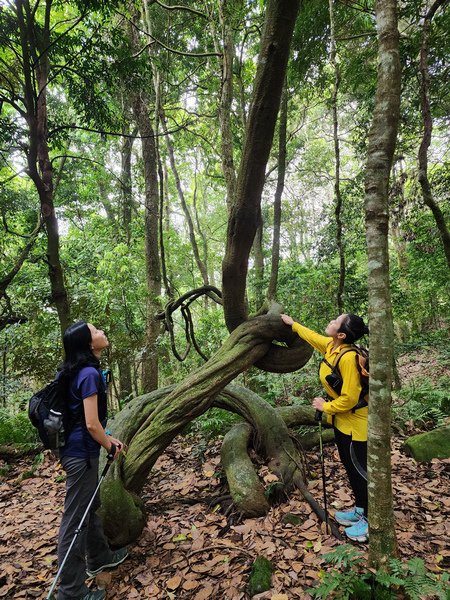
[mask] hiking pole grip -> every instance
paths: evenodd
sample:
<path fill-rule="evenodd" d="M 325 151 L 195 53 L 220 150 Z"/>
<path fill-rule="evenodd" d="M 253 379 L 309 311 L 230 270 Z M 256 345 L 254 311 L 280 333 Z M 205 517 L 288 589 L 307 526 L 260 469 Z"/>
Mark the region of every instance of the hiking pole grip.
<path fill-rule="evenodd" d="M 323 412 L 319 410 L 316 410 L 314 420 L 321 423 L 322 419 Z"/>

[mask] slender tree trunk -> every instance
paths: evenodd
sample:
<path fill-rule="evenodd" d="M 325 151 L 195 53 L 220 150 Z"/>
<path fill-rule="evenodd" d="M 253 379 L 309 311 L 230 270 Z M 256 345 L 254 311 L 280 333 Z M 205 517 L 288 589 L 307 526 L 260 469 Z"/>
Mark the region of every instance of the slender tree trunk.
<path fill-rule="evenodd" d="M 220 17 L 222 32 L 223 45 L 221 63 L 221 92 L 219 110 L 219 116 L 221 135 L 221 149 L 222 167 L 224 175 L 227 192 L 227 203 L 228 211 L 230 211 L 234 201 L 234 197 L 236 186 L 236 177 L 233 153 L 233 138 L 231 124 L 233 93 L 233 71 L 234 49 L 233 33 L 230 21 L 231 14 L 230 0 L 221 0 L 220 7 Z"/>
<path fill-rule="evenodd" d="M 130 397 L 133 391 L 132 388 L 132 378 L 131 361 L 129 356 L 121 355 L 117 357 L 117 361 L 119 372 L 119 379 L 120 399 L 123 400 Z"/>
<path fill-rule="evenodd" d="M 176 165 L 173 144 L 168 133 L 167 126 L 164 113 L 163 112 L 161 121 L 165 135 L 168 153 L 171 166 L 175 181 L 179 199 L 185 216 L 188 227 L 189 237 L 193 251 L 194 256 L 196 263 L 201 275 L 202 279 L 204 285 L 209 285 L 207 267 L 201 258 L 196 239 L 194 226 L 191 214 L 186 202 L 184 194 Z"/>
<path fill-rule="evenodd" d="M 396 544 L 392 498 L 390 448 L 391 426 L 391 396 L 393 353 L 393 325 L 389 278 L 388 233 L 389 229 L 388 198 L 389 177 L 395 148 L 399 117 L 401 70 L 399 56 L 399 40 L 396 0 L 376 0 L 376 17 L 378 33 L 378 70 L 374 114 L 369 138 L 365 188 L 366 222 L 368 257 L 369 321 L 371 335 L 370 401 L 368 457 L 369 501 L 369 546 L 370 562 L 378 567 L 386 564 L 387 559 L 396 554 Z"/>
<path fill-rule="evenodd" d="M 232 330 L 247 318 L 245 296 L 249 254 L 260 219 L 260 206 L 267 162 L 271 147 L 288 59 L 291 39 L 300 3 L 295 0 L 268 0 L 266 8 L 266 19 L 261 41 L 257 72 L 254 85 L 253 100 L 248 119 L 246 135 L 237 182 L 235 198 L 228 223 L 226 251 L 222 267 L 222 284 L 225 318 L 228 329 Z"/>
<path fill-rule="evenodd" d="M 434 200 L 431 187 L 428 176 L 428 151 L 431 141 L 433 123 L 431 114 L 429 96 L 429 82 L 430 78 L 428 64 L 428 40 L 432 19 L 437 10 L 447 1 L 445 0 L 435 0 L 426 15 L 423 23 L 422 36 L 422 42 L 420 52 L 420 67 L 421 85 L 420 89 L 421 109 L 423 124 L 423 136 L 418 155 L 419 168 L 418 177 L 422 190 L 423 200 L 432 212 L 441 237 L 448 266 L 450 267 L 450 233 L 445 221 L 445 218 L 439 206 Z"/>
<path fill-rule="evenodd" d="M 28 0 L 16 0 L 16 11 L 18 19 L 21 41 L 24 78 L 24 99 L 29 135 L 29 149 L 27 154 L 28 172 L 38 192 L 43 220 L 47 234 L 47 259 L 51 293 L 50 301 L 56 307 L 62 334 L 70 323 L 70 308 L 59 253 L 59 234 L 53 199 L 53 168 L 49 156 L 48 141 L 47 91 L 49 68 L 49 59 L 47 49 L 50 44 L 50 18 L 52 1 L 48 0 L 45 6 L 44 24 L 38 33 L 33 19 L 35 13 L 31 9 Z"/>
<path fill-rule="evenodd" d="M 143 354 L 142 387 L 145 392 L 152 391 L 158 387 L 158 362 L 157 341 L 160 331 L 160 322 L 155 318 L 160 309 L 161 279 L 159 255 L 159 211 L 158 164 L 155 137 L 148 106 L 149 102 L 145 92 L 132 94 L 132 108 L 141 137 L 144 179 L 145 185 L 145 247 L 148 293 L 147 304 L 145 344 Z M 129 31 L 131 44 L 134 53 L 138 52 L 139 44 L 136 29 L 131 23 Z"/>
<path fill-rule="evenodd" d="M 330 30 L 330 61 L 334 71 L 334 80 L 332 98 L 333 131 L 335 162 L 335 179 L 334 183 L 335 203 L 336 233 L 336 240 L 339 256 L 340 269 L 339 272 L 339 281 L 337 295 L 337 308 L 340 315 L 343 311 L 343 298 L 345 282 L 345 256 L 342 237 L 342 200 L 340 188 L 340 147 L 338 134 L 339 130 L 337 101 L 340 84 L 340 71 L 336 56 L 335 20 L 334 17 L 334 0 L 329 0 Z"/>
<path fill-rule="evenodd" d="M 128 245 L 130 243 L 131 233 L 132 205 L 132 184 L 131 161 L 133 144 L 135 138 L 128 135 L 122 138 L 121 155 L 121 192 L 122 214 L 122 223 Z M 128 124 L 124 129 L 124 133 L 129 134 L 130 130 Z"/>
<path fill-rule="evenodd" d="M 288 106 L 287 87 L 287 82 L 285 80 L 281 101 L 279 124 L 279 136 L 278 167 L 277 184 L 274 201 L 274 229 L 272 247 L 272 255 L 271 274 L 267 296 L 269 300 L 275 299 L 278 279 L 280 250 L 281 211 L 281 204 L 284 187 L 286 170 L 287 121 Z"/>

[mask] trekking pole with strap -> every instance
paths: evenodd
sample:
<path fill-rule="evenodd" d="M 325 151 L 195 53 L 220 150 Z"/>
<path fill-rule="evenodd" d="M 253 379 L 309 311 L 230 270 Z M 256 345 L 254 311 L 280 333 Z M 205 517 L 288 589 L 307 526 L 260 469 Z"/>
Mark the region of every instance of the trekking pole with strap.
<path fill-rule="evenodd" d="M 323 493 L 324 503 L 325 520 L 326 528 L 326 532 L 328 535 L 330 529 L 329 525 L 329 521 L 327 505 L 326 484 L 325 469 L 323 449 L 322 424 L 322 417 L 323 413 L 316 409 L 315 415 L 315 419 L 319 425 L 319 439 L 320 455 L 322 474 Z"/>
<path fill-rule="evenodd" d="M 47 596 L 45 600 L 52 600 L 52 594 L 56 586 L 58 580 L 61 574 L 66 562 L 69 555 L 75 543 L 77 538 L 81 531 L 81 529 L 86 518 L 94 501 L 96 495 L 112 463 L 109 460 L 105 465 L 105 466 L 100 477 L 96 488 L 89 502 L 87 507 L 75 532 L 75 534 L 68 549 L 60 566 L 58 570 L 55 578 Z"/>

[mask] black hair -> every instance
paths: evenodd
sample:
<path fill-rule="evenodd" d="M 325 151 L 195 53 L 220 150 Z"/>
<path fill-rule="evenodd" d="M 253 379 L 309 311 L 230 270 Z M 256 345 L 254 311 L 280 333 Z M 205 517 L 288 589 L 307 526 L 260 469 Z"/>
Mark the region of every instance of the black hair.
<path fill-rule="evenodd" d="M 369 334 L 369 329 L 364 323 L 363 319 L 357 315 L 353 314 L 347 314 L 339 330 L 339 332 L 347 334 L 346 335 L 345 343 L 354 343 L 366 334 Z"/>
<path fill-rule="evenodd" d="M 90 329 L 85 321 L 78 321 L 67 328 L 64 333 L 63 338 L 63 342 L 65 353 L 65 359 L 60 368 L 65 376 L 71 377 L 83 367 L 88 366 L 92 366 L 96 368 L 100 366 L 99 360 L 95 356 L 92 351 L 91 346 L 92 338 Z"/>

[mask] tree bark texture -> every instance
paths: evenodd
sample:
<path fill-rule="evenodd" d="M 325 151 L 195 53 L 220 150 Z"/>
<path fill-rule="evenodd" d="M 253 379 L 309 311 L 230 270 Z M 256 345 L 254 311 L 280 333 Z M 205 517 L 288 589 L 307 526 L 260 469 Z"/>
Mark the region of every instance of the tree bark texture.
<path fill-rule="evenodd" d="M 447 0 L 436 0 L 429 9 L 424 19 L 422 31 L 422 40 L 420 52 L 420 91 L 421 109 L 423 124 L 423 135 L 418 154 L 419 169 L 418 172 L 418 179 L 421 186 L 423 198 L 425 203 L 430 209 L 435 219 L 436 223 L 443 245 L 447 263 L 450 269 L 450 233 L 446 223 L 444 215 L 433 197 L 431 186 L 428 176 L 428 151 L 431 141 L 433 124 L 432 120 L 429 97 L 429 85 L 430 77 L 428 65 L 428 41 L 431 24 L 432 19 L 436 12 Z"/>
<path fill-rule="evenodd" d="M 145 393 L 158 388 L 158 360 L 157 341 L 160 331 L 160 322 L 155 318 L 160 309 L 161 277 L 159 255 L 159 211 L 158 164 L 154 131 L 149 112 L 149 100 L 145 92 L 133 93 L 132 100 L 133 111 L 141 137 L 144 179 L 145 185 L 145 247 L 148 294 L 146 312 L 146 321 L 145 344 L 143 355 L 142 388 Z M 132 49 L 135 53 L 139 46 L 136 28 L 130 23 L 130 40 Z"/>
<path fill-rule="evenodd" d="M 368 455 L 369 504 L 369 551 L 371 563 L 377 566 L 385 565 L 387 560 L 396 553 L 396 544 L 392 498 L 390 451 L 391 421 L 391 397 L 393 350 L 393 327 L 389 277 L 388 233 L 389 229 L 388 200 L 388 187 L 399 121 L 400 85 L 399 35 L 397 25 L 397 8 L 395 0 L 377 0 L 376 5 L 376 16 L 378 35 L 378 68 L 374 115 L 369 137 L 365 187 L 366 228 L 368 257 L 369 323 L 371 332 L 370 399 Z"/>
<path fill-rule="evenodd" d="M 278 159 L 278 166 L 277 183 L 274 200 L 274 216 L 273 233 L 272 250 L 271 273 L 267 296 L 269 300 L 274 300 L 276 295 L 279 267 L 280 243 L 281 217 L 281 204 L 284 187 L 286 170 L 287 123 L 288 104 L 287 89 L 287 81 L 285 80 L 282 94 L 279 121 L 279 136 Z"/>
<path fill-rule="evenodd" d="M 263 232 L 264 228 L 262 218 L 256 231 L 253 246 L 254 265 L 253 268 L 254 275 L 255 299 L 257 308 L 261 307 L 264 301 L 264 263 L 263 240 Z"/>
<path fill-rule="evenodd" d="M 28 126 L 29 140 L 27 155 L 28 173 L 38 192 L 42 217 L 47 233 L 47 260 L 51 292 L 50 301 L 56 308 L 62 334 L 70 323 L 70 308 L 59 253 L 59 234 L 53 199 L 53 168 L 49 156 L 48 137 L 47 89 L 50 65 L 47 49 L 50 44 L 50 18 L 52 2 L 48 0 L 45 7 L 44 25 L 37 30 L 37 25 L 34 21 L 35 12 L 31 10 L 28 0 L 15 0 L 22 50 L 25 117 Z"/>
<path fill-rule="evenodd" d="M 247 446 L 251 445 L 268 460 L 270 469 L 279 476 L 286 489 L 299 483 L 305 490 L 302 472 L 302 457 L 286 428 L 314 423 L 314 410 L 310 407 L 300 406 L 272 407 L 256 394 L 235 384 L 226 386 L 209 404 L 239 414 L 246 420 L 237 426 L 224 441 L 222 456 L 233 500 L 237 508 L 245 515 L 263 514 L 263 507 L 266 512 L 270 506 L 264 496 L 264 490 L 247 453 Z M 122 458 L 112 465 L 106 484 L 102 491 L 102 498 L 107 502 L 102 509 L 106 530 L 112 542 L 119 545 L 127 543 L 136 538 L 145 524 L 142 504 L 137 495 L 137 491 L 123 486 L 123 476 L 128 467 Z M 110 422 L 110 426 L 119 438 L 131 445 L 135 436 L 174 393 L 177 387 L 171 386 L 131 400 Z M 301 447 L 309 447 L 319 440 L 300 437 Z M 321 510 L 309 493 L 308 501 L 312 502 L 319 514 L 323 518 Z M 331 429 L 324 432 L 326 439 L 332 439 L 333 433 Z M 185 415 L 185 425 L 191 420 L 191 415 Z M 146 461 L 142 455 L 139 460 Z"/>
<path fill-rule="evenodd" d="M 266 166 L 272 143 L 274 131 L 288 59 L 291 39 L 299 7 L 299 0 L 268 0 L 253 93 L 253 99 L 248 119 L 245 139 L 236 187 L 235 201 L 229 217 L 226 250 L 222 268 L 222 287 L 224 303 L 224 311 L 227 327 L 231 331 L 247 318 L 245 302 L 246 283 L 249 255 L 260 219 L 260 206 Z"/>

